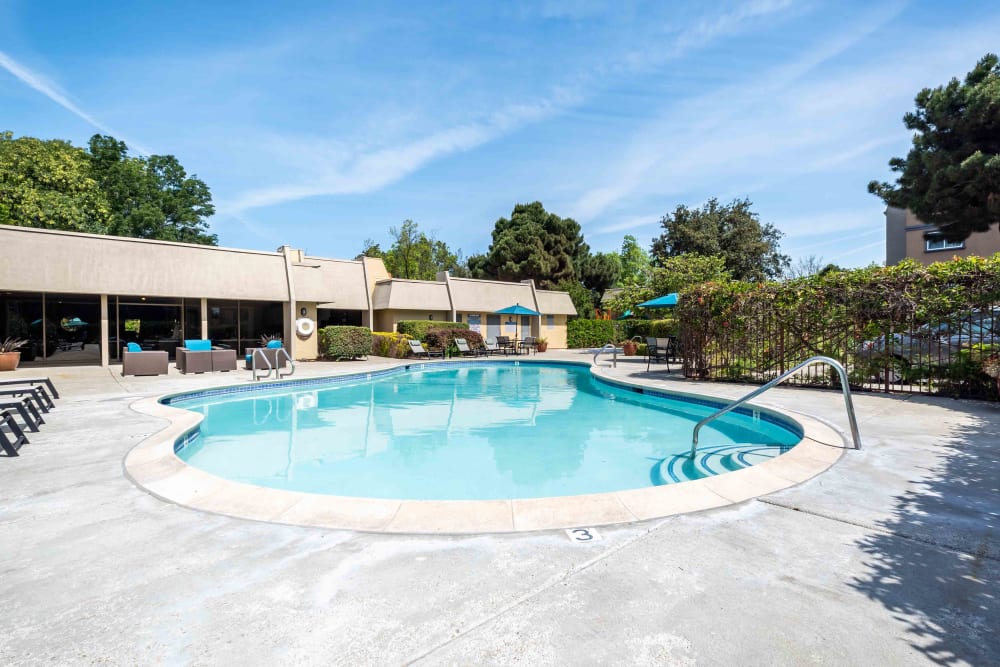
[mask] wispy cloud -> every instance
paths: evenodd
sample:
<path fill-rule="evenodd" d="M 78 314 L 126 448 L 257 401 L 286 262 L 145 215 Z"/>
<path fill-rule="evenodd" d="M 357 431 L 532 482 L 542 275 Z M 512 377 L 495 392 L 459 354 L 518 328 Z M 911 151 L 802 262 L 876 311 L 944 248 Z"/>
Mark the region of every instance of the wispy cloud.
<path fill-rule="evenodd" d="M 775 13 L 791 6 L 790 0 L 754 0 L 739 4 L 733 11 L 699 21 L 677 32 L 666 48 L 661 47 L 662 39 L 608 58 L 596 68 L 572 72 L 529 104 L 507 104 L 483 119 L 474 119 L 395 146 L 351 150 L 327 141 L 303 140 L 297 137 L 272 141 L 276 162 L 310 164 L 308 175 L 296 172 L 294 182 L 259 187 L 237 194 L 219 204 L 220 211 L 239 212 L 319 196 L 371 193 L 400 180 L 442 157 L 475 149 L 528 125 L 546 120 L 565 112 L 584 101 L 595 91 L 616 78 L 641 72 L 745 27 L 747 21 Z M 591 16 L 598 6 L 588 3 L 558 3 L 544 10 L 556 16 Z"/>
<path fill-rule="evenodd" d="M 0 66 L 23 83 L 46 97 L 102 132 L 106 134 L 122 138 L 120 134 L 83 110 L 70 100 L 68 96 L 54 84 L 41 75 L 31 70 L 4 52 L 0 50 Z M 152 155 L 151 150 L 135 142 L 125 140 L 129 147 L 147 155 Z"/>

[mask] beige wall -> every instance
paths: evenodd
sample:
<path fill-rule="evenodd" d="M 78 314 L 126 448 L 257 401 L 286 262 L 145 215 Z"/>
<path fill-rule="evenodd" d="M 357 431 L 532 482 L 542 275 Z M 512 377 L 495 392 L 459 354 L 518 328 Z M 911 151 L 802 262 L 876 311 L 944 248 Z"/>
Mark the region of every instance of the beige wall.
<path fill-rule="evenodd" d="M 553 316 L 553 326 L 551 329 L 546 325 L 547 319 L 544 315 L 541 318 L 541 327 L 538 335 L 547 339 L 549 348 L 560 349 L 565 349 L 567 346 L 567 316 L 558 314 Z"/>
<path fill-rule="evenodd" d="M 293 357 L 297 360 L 311 360 L 318 358 L 318 326 L 314 328 L 314 332 L 310 336 L 306 337 L 299 336 L 294 330 L 294 320 L 292 326 L 293 330 L 292 334 L 295 338 L 295 349 Z M 305 307 L 307 310 L 307 317 L 317 323 L 317 304 L 314 302 L 308 302 L 298 301 L 296 304 L 297 308 Z"/>
<path fill-rule="evenodd" d="M 925 224 L 910 211 L 890 208 L 886 212 L 886 242 L 887 248 L 886 261 L 887 265 L 896 264 L 905 257 L 909 257 L 925 265 L 950 259 L 956 256 L 960 257 L 979 256 L 988 257 L 1000 251 L 1000 230 L 994 228 L 986 232 L 972 234 L 964 243 L 964 248 L 951 248 L 927 252 L 924 234 L 935 229 L 933 225 Z"/>

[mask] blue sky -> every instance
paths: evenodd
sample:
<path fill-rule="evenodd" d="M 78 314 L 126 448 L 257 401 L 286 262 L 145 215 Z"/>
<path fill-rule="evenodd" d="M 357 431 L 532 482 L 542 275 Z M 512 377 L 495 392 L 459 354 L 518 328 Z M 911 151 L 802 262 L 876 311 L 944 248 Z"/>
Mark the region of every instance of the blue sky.
<path fill-rule="evenodd" d="M 795 259 L 813 255 L 849 267 L 884 261 L 884 206 L 865 190 L 868 180 L 889 178 L 888 158 L 905 155 L 910 140 L 901 120 L 919 89 L 963 76 L 985 52 L 1000 50 L 1000 2 L 747 0 L 636 3 L 588 1 L 480 2 L 63 2 L 0 0 L 0 129 L 83 145 L 94 132 L 110 133 L 143 153 L 173 154 L 211 187 L 218 212 L 210 221 L 223 246 L 271 250 L 285 243 L 320 256 L 352 258 L 369 237 L 389 247 L 389 228 L 409 219 L 466 255 L 487 250 L 494 222 L 517 203 L 540 200 L 551 213 L 576 218 L 593 250 L 617 250 L 628 233 L 646 246 L 660 231 L 659 219 L 679 205 L 700 206 L 709 198 L 749 198 L 762 219 L 784 232 L 780 248 Z"/>

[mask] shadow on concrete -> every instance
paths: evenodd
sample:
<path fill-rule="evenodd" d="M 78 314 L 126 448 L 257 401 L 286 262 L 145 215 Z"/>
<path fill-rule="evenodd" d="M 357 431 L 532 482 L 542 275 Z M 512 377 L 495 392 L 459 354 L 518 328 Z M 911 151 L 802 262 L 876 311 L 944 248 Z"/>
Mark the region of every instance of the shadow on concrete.
<path fill-rule="evenodd" d="M 915 489 L 896 496 L 890 518 L 877 523 L 886 533 L 871 533 L 856 544 L 867 556 L 867 574 L 848 583 L 851 587 L 883 605 L 907 627 L 907 641 L 936 664 L 1000 664 L 1000 554 L 997 537 L 1000 526 L 1000 410 L 986 404 L 962 403 L 959 409 L 973 417 L 971 426 L 956 429 L 952 438 L 941 444 L 938 464 L 927 470 Z M 940 399 L 924 399 L 941 408 Z"/>

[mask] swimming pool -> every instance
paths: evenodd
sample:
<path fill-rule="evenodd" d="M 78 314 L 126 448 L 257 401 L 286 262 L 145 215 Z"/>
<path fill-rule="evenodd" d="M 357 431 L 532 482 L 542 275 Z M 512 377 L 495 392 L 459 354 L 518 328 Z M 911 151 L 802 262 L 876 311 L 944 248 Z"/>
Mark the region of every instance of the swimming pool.
<path fill-rule="evenodd" d="M 702 430 L 697 460 L 687 459 L 693 424 L 722 406 L 720 402 L 627 387 L 593 376 L 588 368 L 577 365 L 491 361 L 417 365 L 376 375 L 239 391 L 215 391 L 169 397 L 164 402 L 205 416 L 197 430 L 174 445 L 177 456 L 196 468 L 229 480 L 276 489 L 341 496 L 425 500 L 479 500 L 524 499 L 604 493 L 671 484 L 743 468 L 771 459 L 793 447 L 804 436 L 800 426 L 790 419 L 756 409 L 730 413 Z"/>

